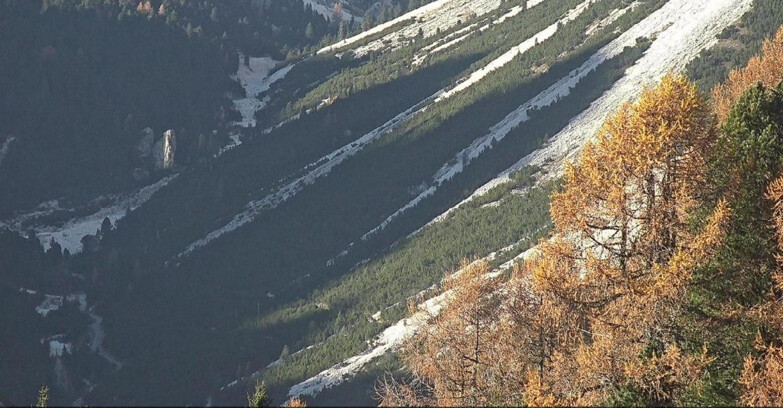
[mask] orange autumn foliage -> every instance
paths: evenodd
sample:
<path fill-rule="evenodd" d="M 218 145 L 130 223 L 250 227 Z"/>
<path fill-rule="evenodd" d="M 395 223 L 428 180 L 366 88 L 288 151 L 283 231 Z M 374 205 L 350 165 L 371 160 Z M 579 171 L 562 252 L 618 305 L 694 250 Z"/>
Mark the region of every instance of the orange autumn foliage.
<path fill-rule="evenodd" d="M 301 399 L 297 398 L 294 398 L 290 400 L 285 404 L 285 407 L 296 408 L 306 408 L 307 404 Z"/>
<path fill-rule="evenodd" d="M 778 338 L 767 341 L 758 333 L 755 343 L 755 347 L 759 353 L 760 357 L 746 356 L 740 381 L 743 388 L 743 392 L 740 398 L 740 403 L 749 406 L 783 406 L 783 340 L 780 336 L 783 332 L 783 254 L 776 257 L 780 265 L 772 276 L 772 286 L 769 300 L 755 308 L 751 311 L 751 315 L 761 322 L 770 331 L 778 334 Z M 773 221 L 777 233 L 778 247 L 783 251 L 783 175 L 771 183 L 768 189 L 766 198 L 774 202 Z"/>
<path fill-rule="evenodd" d="M 513 396 L 519 388 L 507 386 L 514 383 L 516 366 L 522 362 L 512 356 L 510 337 L 514 334 L 509 330 L 505 319 L 501 319 L 503 295 L 498 290 L 498 278 L 489 275 L 489 266 L 484 260 L 472 263 L 463 263 L 462 269 L 447 279 L 444 286 L 449 304 L 437 315 L 430 319 L 432 330 L 423 330 L 410 341 L 403 356 L 406 364 L 416 375 L 429 398 L 418 398 L 414 400 L 426 405 L 450 406 L 503 405 L 519 401 L 519 396 Z M 382 405 L 398 405 L 401 399 L 414 403 L 408 398 L 411 394 L 411 387 L 399 384 L 388 388 Z M 511 395 L 503 395 L 501 390 L 508 390 Z"/>
<path fill-rule="evenodd" d="M 783 79 L 783 26 L 773 38 L 765 40 L 760 55 L 750 59 L 746 67 L 732 71 L 724 83 L 715 87 L 712 92 L 716 112 L 720 121 L 725 120 L 734 104 L 749 87 L 759 82 L 763 83 L 766 87 L 774 89 Z"/>
<path fill-rule="evenodd" d="M 692 211 L 702 204 L 700 192 L 706 177 L 707 163 L 715 138 L 712 114 L 704 97 L 682 76 L 666 76 L 658 87 L 644 90 L 638 103 L 625 105 L 607 121 L 595 142 L 586 146 L 578 162 L 566 168 L 564 191 L 552 197 L 553 238 L 542 241 L 532 255 L 506 281 L 490 273 L 487 262 L 469 264 L 445 285 L 449 301 L 427 327 L 405 345 L 404 360 L 414 377 L 408 384 L 386 381 L 381 386 L 382 405 L 526 405 L 535 406 L 605 404 L 621 387 L 631 385 L 641 390 L 653 401 L 676 404 L 679 393 L 699 384 L 704 367 L 711 361 L 706 352 L 686 353 L 679 346 L 671 327 L 681 311 L 693 270 L 709 260 L 724 238 L 724 226 L 731 213 L 725 201 L 720 201 L 700 229 L 691 228 Z"/>
<path fill-rule="evenodd" d="M 694 234 L 689 226 L 691 213 L 700 203 L 700 191 L 706 177 L 707 161 L 715 139 L 711 113 L 704 97 L 682 76 L 666 76 L 658 87 L 643 92 L 638 103 L 624 106 L 605 123 L 596 140 L 585 147 L 577 163 L 566 167 L 564 192 L 552 196 L 551 212 L 555 226 L 553 238 L 539 244 L 539 255 L 527 262 L 535 291 L 543 300 L 579 317 L 579 324 L 554 353 L 536 393 L 546 389 L 557 405 L 595 405 L 604 403 L 621 385 L 632 384 L 646 392 L 654 400 L 673 403 L 685 387 L 696 385 L 702 369 L 709 361 L 706 355 L 692 356 L 682 354 L 670 329 L 683 304 L 683 300 L 694 269 L 704 264 L 721 244 L 730 212 L 725 201 L 720 201 L 705 226 Z M 659 345 L 658 350 L 642 359 L 651 342 Z"/>
<path fill-rule="evenodd" d="M 783 406 L 783 347 L 768 345 L 759 337 L 756 342 L 757 349 L 763 354 L 759 359 L 751 356 L 746 357 L 739 383 L 744 387 L 744 391 L 740 398 L 741 405 L 761 407 Z"/>

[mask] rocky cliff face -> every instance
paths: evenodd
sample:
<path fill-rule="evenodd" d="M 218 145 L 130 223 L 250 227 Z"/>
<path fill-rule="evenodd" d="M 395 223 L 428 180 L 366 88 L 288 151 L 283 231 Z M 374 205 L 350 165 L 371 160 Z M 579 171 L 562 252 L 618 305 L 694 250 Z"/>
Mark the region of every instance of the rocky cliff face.
<path fill-rule="evenodd" d="M 176 132 L 172 129 L 167 130 L 160 138 L 156 137 L 154 132 L 151 128 L 147 127 L 140 132 L 139 141 L 136 147 L 136 152 L 139 158 L 149 170 L 160 170 L 172 168 L 175 164 L 177 144 Z M 134 169 L 134 177 L 141 177 L 148 170 L 140 168 Z"/>
<path fill-rule="evenodd" d="M 176 134 L 173 129 L 169 129 L 163 134 L 163 138 L 155 144 L 156 162 L 156 169 L 167 169 L 173 167 L 175 163 L 175 157 L 177 144 L 176 141 Z"/>

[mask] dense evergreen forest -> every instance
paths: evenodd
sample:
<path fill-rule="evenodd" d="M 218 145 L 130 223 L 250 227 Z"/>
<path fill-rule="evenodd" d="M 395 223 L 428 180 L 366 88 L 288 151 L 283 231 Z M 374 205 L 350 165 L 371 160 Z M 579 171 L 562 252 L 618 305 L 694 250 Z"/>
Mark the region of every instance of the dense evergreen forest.
<path fill-rule="evenodd" d="M 134 150 L 142 139 L 141 131 L 149 126 L 158 137 L 171 128 L 176 132 L 177 145 L 176 165 L 185 166 L 210 156 L 228 140 L 224 124 L 234 117 L 228 95 L 243 92 L 229 77 L 238 70 L 238 52 L 283 58 L 296 50 L 318 43 L 321 37 L 334 30 L 324 18 L 298 2 L 242 1 L 221 2 L 217 1 L 30 1 L 4 0 L 0 3 L 0 72 L 0 143 L 13 138 L 1 167 L 0 188 L 0 214 L 37 205 L 43 201 L 62 197 L 73 200 L 92 198 L 97 194 L 116 192 L 145 183 L 160 175 L 148 167 Z"/>

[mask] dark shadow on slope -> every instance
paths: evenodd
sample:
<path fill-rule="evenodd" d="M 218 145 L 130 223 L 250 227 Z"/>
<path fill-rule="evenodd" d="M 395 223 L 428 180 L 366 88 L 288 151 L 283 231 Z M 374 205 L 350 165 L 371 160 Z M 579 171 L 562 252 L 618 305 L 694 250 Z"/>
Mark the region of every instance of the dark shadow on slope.
<path fill-rule="evenodd" d="M 359 93 L 349 99 L 337 101 L 330 107 L 310 114 L 267 135 L 258 135 L 238 148 L 185 173 L 149 201 L 122 221 L 116 239 L 116 246 L 144 249 L 145 263 L 150 264 L 166 261 L 183 250 L 185 246 L 229 222 L 249 201 L 262 198 L 273 190 L 272 186 L 279 180 L 297 172 L 302 167 L 361 136 L 440 89 L 440 82 L 461 71 L 473 59 L 464 59 L 441 66 L 428 67 L 394 83 Z"/>
<path fill-rule="evenodd" d="M 343 260 L 340 266 L 328 269 L 325 262 L 381 220 L 386 212 L 404 203 L 407 195 L 404 191 L 410 181 L 398 176 L 409 168 L 424 177 L 439 167 L 445 157 L 453 155 L 470 137 L 454 145 L 422 169 L 415 166 L 413 161 L 399 159 L 400 155 L 412 150 L 407 143 L 390 145 L 355 160 L 377 159 L 379 153 L 389 154 L 399 161 L 363 166 L 368 177 L 356 179 L 356 165 L 347 163 L 321 182 L 315 184 L 279 208 L 265 213 L 254 223 L 229 234 L 183 261 L 182 268 L 159 272 L 150 277 L 143 290 L 135 289 L 119 298 L 111 320 L 115 324 L 107 328 L 107 341 L 122 342 L 128 356 L 144 353 L 168 357 L 171 367 L 192 366 L 183 373 L 182 392 L 171 392 L 181 398 L 196 380 L 199 387 L 209 387 L 200 371 L 211 370 L 229 375 L 237 370 L 232 364 L 243 361 L 272 361 L 284 344 L 294 344 L 308 329 L 312 320 L 301 319 L 297 330 L 275 325 L 261 331 L 242 335 L 255 338 L 255 344 L 224 337 L 245 318 L 255 315 L 259 306 L 267 310 L 276 303 L 269 301 L 257 306 L 264 292 L 272 292 L 278 299 L 304 297 L 314 288 L 335 277 L 334 272 L 349 269 L 356 258 Z M 152 392 L 153 384 L 166 378 L 170 372 L 156 372 L 153 376 L 123 375 L 122 383 L 131 389 L 142 387 L 150 389 L 150 400 L 167 397 Z M 560 78 L 554 72 L 551 80 L 537 84 L 531 96 Z M 404 193 L 385 194 L 382 189 L 390 187 L 392 179 Z M 291 288 L 288 283 L 308 274 L 312 277 Z M 159 364 L 153 356 L 146 363 L 138 362 L 138 368 Z M 486 105 L 495 106 L 498 95 L 488 95 Z M 136 376 L 144 378 L 143 384 L 129 382 Z M 213 366 L 218 361 L 226 366 L 221 370 Z M 264 338 L 264 332 L 274 334 L 271 339 Z M 196 361 L 190 360 L 193 355 L 202 356 Z M 570 63 L 580 64 L 584 57 Z M 168 390 L 181 389 L 174 384 Z"/>
<path fill-rule="evenodd" d="M 301 318 L 290 324 L 271 325 L 255 332 L 232 330 L 248 318 L 305 297 L 325 282 L 345 274 L 357 262 L 383 249 L 405 230 L 411 231 L 421 224 L 420 219 L 393 224 L 401 227 L 385 231 L 382 239 L 370 241 L 330 268 L 327 261 L 411 198 L 408 188 L 428 179 L 440 165 L 511 110 L 583 62 L 597 48 L 591 48 L 551 68 L 551 77 L 509 91 L 505 94 L 487 94 L 475 105 L 461 111 L 462 120 L 447 121 L 430 136 L 406 133 L 393 144 L 380 144 L 338 167 L 333 174 L 305 190 L 281 207 L 263 214 L 257 221 L 226 236 L 184 261 L 181 267 L 161 270 L 153 265 L 138 278 L 120 277 L 112 293 L 117 293 L 117 304 L 111 309 L 117 322 L 112 329 L 112 341 L 126 343 L 129 355 L 157 350 L 144 363 L 140 361 L 134 370 L 146 370 L 159 364 L 154 355 L 168 356 L 167 366 L 192 367 L 181 374 L 195 381 L 192 385 L 184 379 L 173 388 L 162 390 L 154 384 L 166 378 L 162 373 L 144 377 L 143 384 L 133 384 L 131 374 L 115 388 L 129 390 L 143 386 L 150 391 L 150 401 L 157 397 L 175 399 L 188 395 L 189 385 L 209 386 L 202 372 L 208 371 L 220 379 L 232 378 L 235 364 L 264 363 L 275 359 L 283 345 L 297 344 L 305 324 L 318 329 L 321 319 Z M 261 147 L 230 152 L 219 165 L 229 168 L 241 160 L 256 160 Z M 426 214 L 434 214 L 463 196 L 463 190 L 454 187 L 459 194 L 445 197 L 443 202 L 424 203 Z M 497 162 L 498 171 L 484 171 L 484 180 L 508 166 L 519 157 L 518 151 Z M 476 184 L 475 176 L 466 171 L 467 185 Z M 259 304 L 266 291 L 277 297 Z M 544 137 L 534 131 L 524 141 Z M 203 356 L 204 360 L 191 361 L 193 355 Z M 142 285 L 124 290 L 131 282 Z M 210 330 L 222 335 L 202 335 Z M 167 242 L 151 239 L 150 245 Z M 145 327 L 142 334 L 133 327 Z M 172 214 L 180 208 L 166 209 Z"/>

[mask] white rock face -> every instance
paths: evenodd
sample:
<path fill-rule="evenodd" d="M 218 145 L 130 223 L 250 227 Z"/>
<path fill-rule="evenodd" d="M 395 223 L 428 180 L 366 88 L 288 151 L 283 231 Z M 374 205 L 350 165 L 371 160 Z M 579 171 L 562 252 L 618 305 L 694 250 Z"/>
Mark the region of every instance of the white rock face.
<path fill-rule="evenodd" d="M 483 22 L 479 28 L 479 23 L 475 23 L 456 31 L 445 37 L 435 42 L 420 49 L 414 58 L 413 65 L 419 65 L 429 56 L 436 53 L 450 48 L 463 41 L 472 35 L 486 31 L 493 25 L 501 24 L 506 20 L 515 16 L 522 12 L 542 3 L 544 0 L 528 0 L 526 7 L 520 6 L 513 7 L 506 13 L 490 22 Z"/>
<path fill-rule="evenodd" d="M 83 312 L 86 311 L 87 303 L 86 294 L 79 292 L 81 293 L 73 293 L 65 296 L 57 295 L 50 295 L 46 294 L 44 299 L 34 310 L 45 318 L 50 312 L 58 311 L 65 303 L 74 303 L 78 304 L 79 310 Z M 27 294 L 36 294 L 36 291 L 26 290 Z"/>
<path fill-rule="evenodd" d="M 173 129 L 169 129 L 164 133 L 162 138 L 156 142 L 154 146 L 155 158 L 155 169 L 168 169 L 174 166 L 175 162 L 176 146 L 176 134 Z"/>
<path fill-rule="evenodd" d="M 51 312 L 58 310 L 63 304 L 64 297 L 55 295 L 45 295 L 45 298 L 35 309 L 36 312 L 45 317 Z"/>
<path fill-rule="evenodd" d="M 176 135 L 174 130 L 170 129 L 164 133 L 164 149 L 163 164 L 164 168 L 169 168 L 173 166 L 175 157 L 176 149 Z"/>
<path fill-rule="evenodd" d="M 552 37 L 559 29 L 577 18 L 590 7 L 597 0 L 586 0 L 571 10 L 562 18 L 555 22 L 545 29 L 522 42 L 491 62 L 487 65 L 476 71 L 453 88 L 441 95 L 436 101 L 448 98 L 453 95 L 460 92 L 478 82 L 494 71 L 503 67 L 538 44 Z"/>
<path fill-rule="evenodd" d="M 255 113 L 265 108 L 272 96 L 268 94 L 273 83 L 283 79 L 297 63 L 293 63 L 270 73 L 281 61 L 277 61 L 269 57 L 249 57 L 246 65 L 244 55 L 239 53 L 239 66 L 236 74 L 231 78 L 238 81 L 245 91 L 245 97 L 233 100 L 233 104 L 242 117 L 241 121 L 232 123 L 243 128 L 256 126 Z"/>

